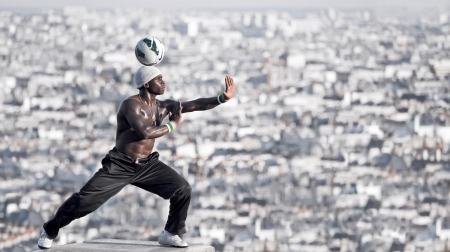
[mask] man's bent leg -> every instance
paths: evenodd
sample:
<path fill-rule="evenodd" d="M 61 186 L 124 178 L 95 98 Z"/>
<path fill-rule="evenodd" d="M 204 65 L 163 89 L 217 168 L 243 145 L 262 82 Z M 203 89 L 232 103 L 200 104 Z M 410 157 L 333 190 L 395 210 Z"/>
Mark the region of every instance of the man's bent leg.
<path fill-rule="evenodd" d="M 187 214 L 191 198 L 191 192 L 192 190 L 188 183 L 187 186 L 181 185 L 179 190 L 176 191 L 170 199 L 170 208 L 167 222 L 165 228 L 165 230 L 173 234 L 182 234 L 186 233 L 185 222 L 187 218 Z"/>
<path fill-rule="evenodd" d="M 186 233 L 185 223 L 191 198 L 191 188 L 188 182 L 174 170 L 158 160 L 148 167 L 143 169 L 133 180 L 132 184 L 143 189 L 156 194 L 165 199 L 170 199 L 170 208 L 167 222 L 165 228 L 165 230 L 173 234 L 182 234 Z"/>
<path fill-rule="evenodd" d="M 125 186 L 131 182 L 131 176 L 120 176 L 118 179 L 116 176 L 112 176 L 105 167 L 97 171 L 94 175 L 81 189 L 78 193 L 75 193 L 64 202 L 60 207 L 53 218 L 44 224 L 44 229 L 51 240 L 57 237 L 59 229 L 69 224 L 75 219 L 80 218 L 94 211 L 110 198 L 116 194 Z"/>

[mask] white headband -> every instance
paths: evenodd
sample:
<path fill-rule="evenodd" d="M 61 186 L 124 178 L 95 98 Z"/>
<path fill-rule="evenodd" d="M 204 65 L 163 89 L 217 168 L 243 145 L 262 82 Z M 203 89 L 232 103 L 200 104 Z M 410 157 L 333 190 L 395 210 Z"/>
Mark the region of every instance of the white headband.
<path fill-rule="evenodd" d="M 155 67 L 151 66 L 143 66 L 139 68 L 134 77 L 134 79 L 137 89 L 139 89 L 146 83 L 147 83 L 157 76 L 162 74 L 161 73 L 160 70 Z"/>

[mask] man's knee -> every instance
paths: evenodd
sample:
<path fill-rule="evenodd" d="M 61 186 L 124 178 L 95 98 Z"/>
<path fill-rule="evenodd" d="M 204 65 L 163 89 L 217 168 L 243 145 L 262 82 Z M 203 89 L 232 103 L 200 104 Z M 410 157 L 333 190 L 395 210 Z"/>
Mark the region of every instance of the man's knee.
<path fill-rule="evenodd" d="M 178 188 L 174 193 L 171 198 L 174 197 L 190 197 L 191 195 L 192 189 L 188 182 L 184 181 L 186 182 L 179 185 L 178 184 Z"/>
<path fill-rule="evenodd" d="M 187 195 L 189 195 L 190 197 L 192 190 L 191 186 L 187 183 L 186 182 L 186 186 L 185 184 L 181 189 L 182 189 L 182 194 Z"/>
<path fill-rule="evenodd" d="M 188 190 L 192 190 L 190 185 L 184 178 L 180 178 L 176 183 L 176 185 L 177 189 Z"/>
<path fill-rule="evenodd" d="M 192 188 L 189 184 L 189 186 L 185 188 L 186 192 L 186 194 L 188 194 L 190 196 L 192 192 Z"/>

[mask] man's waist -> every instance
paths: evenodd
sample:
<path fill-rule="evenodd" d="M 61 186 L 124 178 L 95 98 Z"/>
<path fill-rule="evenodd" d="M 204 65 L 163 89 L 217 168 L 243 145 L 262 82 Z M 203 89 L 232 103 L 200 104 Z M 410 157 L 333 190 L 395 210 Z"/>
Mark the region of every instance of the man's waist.
<path fill-rule="evenodd" d="M 146 157 L 140 158 L 133 158 L 128 155 L 122 151 L 118 150 L 115 146 L 112 150 L 110 150 L 108 155 L 110 159 L 127 163 L 131 164 L 132 163 L 147 163 L 152 161 L 153 160 L 157 160 L 159 156 L 159 152 L 153 152 Z"/>

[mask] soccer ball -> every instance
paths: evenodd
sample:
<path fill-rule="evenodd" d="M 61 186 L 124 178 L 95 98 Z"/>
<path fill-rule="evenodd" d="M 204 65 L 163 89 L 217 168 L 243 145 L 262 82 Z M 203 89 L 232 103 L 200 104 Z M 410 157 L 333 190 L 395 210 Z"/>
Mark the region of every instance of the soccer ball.
<path fill-rule="evenodd" d="M 159 64 L 162 60 L 164 56 L 165 50 L 164 46 L 160 40 L 154 37 L 147 37 L 142 39 L 140 39 L 135 48 L 135 54 L 138 61 L 144 65 L 149 66 L 155 65 Z"/>

